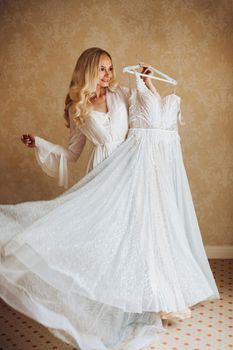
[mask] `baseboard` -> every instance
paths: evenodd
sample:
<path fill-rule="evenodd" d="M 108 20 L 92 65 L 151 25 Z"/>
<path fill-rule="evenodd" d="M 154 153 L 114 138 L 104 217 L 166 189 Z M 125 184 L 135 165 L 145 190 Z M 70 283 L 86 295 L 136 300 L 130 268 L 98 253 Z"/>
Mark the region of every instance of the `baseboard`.
<path fill-rule="evenodd" d="M 208 258 L 211 259 L 233 259 L 233 245 L 214 246 L 210 245 L 206 245 L 205 248 L 206 253 Z"/>

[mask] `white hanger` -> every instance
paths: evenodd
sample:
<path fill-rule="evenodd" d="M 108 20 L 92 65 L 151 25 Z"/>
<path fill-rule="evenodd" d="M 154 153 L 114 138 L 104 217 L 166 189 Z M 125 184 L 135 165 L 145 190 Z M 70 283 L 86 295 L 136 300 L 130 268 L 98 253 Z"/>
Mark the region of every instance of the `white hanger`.
<path fill-rule="evenodd" d="M 176 80 L 172 78 L 155 68 L 151 66 L 148 66 L 148 68 L 164 77 L 166 79 L 161 78 L 151 75 L 145 74 L 138 72 L 137 72 L 140 76 L 149 77 L 153 79 L 159 80 L 162 81 L 169 83 L 173 85 L 177 85 L 177 81 Z M 123 68 L 123 72 L 126 72 L 131 74 L 135 74 L 136 70 L 141 68 L 144 66 L 139 64 L 137 65 L 131 66 L 127 66 Z"/>

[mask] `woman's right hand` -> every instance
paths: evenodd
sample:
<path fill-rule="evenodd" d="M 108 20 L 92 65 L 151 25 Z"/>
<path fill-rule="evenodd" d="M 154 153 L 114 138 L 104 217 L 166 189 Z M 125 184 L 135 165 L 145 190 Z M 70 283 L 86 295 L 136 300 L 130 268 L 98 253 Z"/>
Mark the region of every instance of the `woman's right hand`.
<path fill-rule="evenodd" d="M 33 135 L 29 134 L 23 134 L 21 137 L 21 141 L 26 145 L 24 146 L 32 147 L 36 147 L 35 144 L 35 137 Z"/>

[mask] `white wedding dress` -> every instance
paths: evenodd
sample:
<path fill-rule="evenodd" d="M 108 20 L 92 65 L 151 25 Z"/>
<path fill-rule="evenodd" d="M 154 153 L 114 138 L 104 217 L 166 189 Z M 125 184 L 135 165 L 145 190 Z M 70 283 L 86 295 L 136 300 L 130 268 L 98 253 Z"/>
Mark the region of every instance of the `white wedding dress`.
<path fill-rule="evenodd" d="M 127 140 L 123 143 L 106 159 L 74 186 L 53 200 L 0 206 L 1 220 L 1 234 L 7 236 L 9 243 L 2 246 L 2 262 L 0 270 L 0 295 L 10 305 L 48 327 L 53 334 L 67 342 L 84 350 L 91 349 L 138 350 L 157 341 L 158 333 L 164 331 L 159 312 L 183 313 L 190 306 L 208 299 L 219 299 L 219 294 L 204 249 L 194 209 L 182 158 L 179 135 L 177 129 L 177 121 L 180 110 L 180 98 L 174 94 L 169 95 L 162 99 L 151 92 L 145 85 L 140 77 L 136 72 L 136 88 L 132 90 L 129 102 L 129 116 L 130 128 Z M 9 241 L 9 235 L 14 236 Z"/>

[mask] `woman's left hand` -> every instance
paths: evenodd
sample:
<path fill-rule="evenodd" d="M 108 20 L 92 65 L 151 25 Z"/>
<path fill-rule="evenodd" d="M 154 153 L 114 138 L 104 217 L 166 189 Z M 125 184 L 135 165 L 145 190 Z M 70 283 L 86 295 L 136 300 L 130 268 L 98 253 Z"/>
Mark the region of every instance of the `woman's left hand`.
<path fill-rule="evenodd" d="M 142 69 L 141 73 L 146 74 L 149 76 L 147 77 L 141 77 L 145 83 L 145 84 L 149 90 L 150 89 L 155 95 L 160 97 L 156 88 L 153 84 L 150 77 L 152 74 L 153 76 L 153 72 L 150 68 L 149 69 L 150 65 L 143 62 L 139 63 L 139 64 L 142 68 Z"/>
<path fill-rule="evenodd" d="M 141 79 L 142 78 L 146 85 L 148 85 L 152 84 L 151 79 L 149 76 L 151 75 L 153 75 L 153 71 L 149 68 L 150 66 L 149 64 L 142 62 L 139 63 L 139 64 L 142 68 L 141 74 L 142 73 L 148 75 L 148 76 L 149 77 L 143 77 L 142 75 Z"/>

